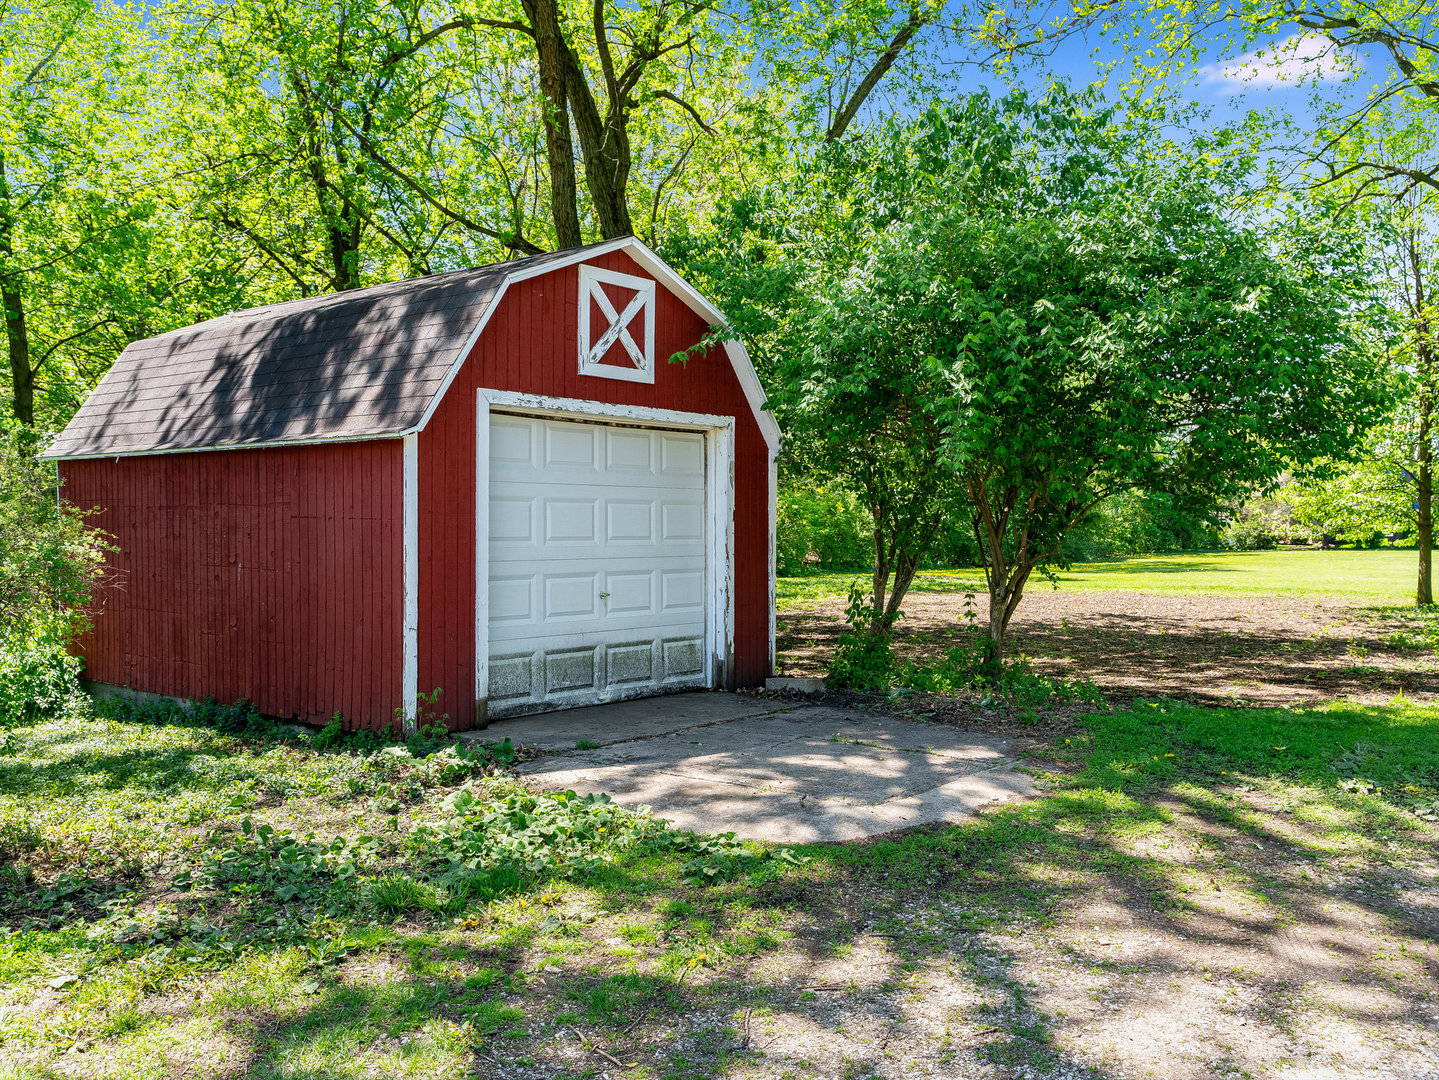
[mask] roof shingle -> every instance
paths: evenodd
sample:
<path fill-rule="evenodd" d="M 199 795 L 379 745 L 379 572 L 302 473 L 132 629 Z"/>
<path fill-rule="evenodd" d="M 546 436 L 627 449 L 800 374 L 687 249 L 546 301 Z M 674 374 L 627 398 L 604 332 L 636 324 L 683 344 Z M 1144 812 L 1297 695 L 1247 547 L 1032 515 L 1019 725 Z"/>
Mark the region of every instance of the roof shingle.
<path fill-rule="evenodd" d="M 43 456 L 54 459 L 394 435 L 417 426 L 452 364 L 511 275 L 575 260 L 573 249 L 479 268 L 244 310 L 129 345 Z"/>

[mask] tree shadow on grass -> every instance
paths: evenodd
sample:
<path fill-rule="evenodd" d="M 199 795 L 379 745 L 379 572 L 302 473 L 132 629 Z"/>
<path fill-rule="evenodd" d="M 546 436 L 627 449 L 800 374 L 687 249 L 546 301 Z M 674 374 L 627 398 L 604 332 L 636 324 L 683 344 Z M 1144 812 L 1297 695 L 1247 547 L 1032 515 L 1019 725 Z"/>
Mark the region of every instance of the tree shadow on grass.
<path fill-rule="evenodd" d="M 948 1015 L 948 1051 L 971 1064 L 989 1063 L 1006 1075 L 1045 1075 L 1077 1064 L 1057 1038 L 1081 1016 L 1057 1017 L 1049 1006 L 1050 987 L 1030 987 L 1034 952 L 1006 947 L 1007 928 L 1033 933 L 1101 894 L 1142 919 L 1143 929 L 1117 976 L 1111 949 L 1088 944 L 1095 934 L 1060 939 L 1054 950 L 1069 968 L 1108 983 L 1103 1013 L 1140 1016 L 1153 1007 L 1155 985 L 1233 966 L 1263 969 L 1261 984 L 1348 986 L 1394 994 L 1394 981 L 1365 968 L 1377 922 L 1405 938 L 1433 932 L 1369 881 L 1341 891 L 1345 910 L 1335 913 L 1336 895 L 1279 876 L 1263 861 L 1228 860 L 1230 895 L 1265 894 L 1271 911 L 1216 917 L 1195 901 L 1187 867 L 1134 850 L 1134 841 L 1183 814 L 1203 823 L 1218 850 L 1256 842 L 1281 850 L 1294 847 L 1294 838 L 1248 822 L 1224 824 L 1225 807 L 1171 785 L 1157 785 L 1140 800 L 1076 789 L 960 827 L 926 828 L 896 838 L 808 849 L 814 863 L 779 880 L 691 888 L 644 868 L 614 867 L 578 882 L 594 918 L 544 904 L 525 932 L 487 944 L 399 925 L 387 944 L 356 951 L 343 964 L 293 973 L 285 1010 L 230 1012 L 217 1021 L 236 1053 L 225 1071 L 234 1076 L 339 1077 L 367 1069 L 443 1067 L 490 1076 L 584 1076 L 610 1070 L 612 1059 L 643 1064 L 668 1077 L 717 1076 L 739 1065 L 787 1069 L 808 1061 L 812 1075 L 899 1076 L 926 1056 L 889 1058 L 880 1044 L 935 1040 L 932 1018 L 915 999 L 928 993 L 957 995 L 969 1005 Z M 797 931 L 789 943 L 664 970 L 664 955 L 693 937 L 707 947 L 758 914 Z M 644 971 L 614 971 L 601 943 L 632 918 L 648 918 L 659 942 Z M 1356 1002 L 1344 1008 L 1345 1020 L 1365 1024 L 1423 1020 L 1422 998 L 1414 998 L 1401 1015 Z M 1310 953 L 1267 962 L 1297 924 L 1318 944 Z M 1437 977 L 1432 958 L 1409 974 L 1416 987 Z M 537 880 L 528 896 L 555 888 Z"/>
<path fill-rule="evenodd" d="M 638 1063 L 653 1076 L 706 1077 L 754 1067 L 812 1076 L 909 1076 L 922 1069 L 1037 1075 L 1119 1076 L 1153 1067 L 1175 1077 L 1214 1075 L 1225 1061 L 1254 1072 L 1271 1065 L 1293 1015 L 1248 1017 L 1271 1041 L 1244 1045 L 1235 1018 L 1194 1005 L 1210 986 L 1274 1004 L 1291 992 L 1323 992 L 1335 1022 L 1364 1027 L 1395 1044 L 1403 1024 L 1424 1025 L 1424 993 L 1438 981 L 1431 909 L 1407 902 L 1392 844 L 1432 857 L 1435 836 L 1363 796 L 1333 800 L 1327 819 L 1279 814 L 1211 769 L 1159 768 L 1159 739 L 1184 735 L 1159 714 L 1146 726 L 1144 754 L 1093 762 L 1085 777 L 1053 780 L 1053 794 L 958 826 L 927 827 L 862 843 L 804 848 L 811 861 L 778 876 L 757 873 L 707 887 L 682 884 L 677 854 L 633 856 L 567 883 L 532 874 L 515 894 L 471 911 L 477 926 L 468 929 L 419 913 L 379 929 L 367 908 L 331 916 L 300 901 L 277 906 L 291 941 L 253 943 L 240 958 L 166 959 L 153 984 L 136 983 L 144 1019 L 88 1049 L 96 1073 L 149 1052 L 170 1075 L 196 1064 L 159 1037 L 201 1020 L 222 1050 L 212 1071 L 234 1076 L 327 1078 L 384 1071 L 515 1077 L 619 1075 L 613 1061 Z M 1118 1026 L 1178 1030 L 1178 1057 L 1134 1048 L 1107 1064 L 1101 1041 Z M 1279 752 L 1261 758 L 1265 734 L 1226 752 L 1251 762 L 1250 784 L 1290 783 L 1302 763 Z M 1403 742 L 1399 713 L 1354 710 L 1380 742 Z M 129 969 L 100 932 L 86 981 Z M 347 947 L 343 958 L 312 962 L 306 949 L 332 939 Z M 1349 869 L 1324 868 L 1337 836 L 1346 847 Z M 180 905 L 219 912 L 220 896 L 200 893 Z M 83 982 L 54 993 L 57 1023 Z M 1396 938 L 1408 946 L 1399 962 L 1374 960 Z M 1319 742 L 1353 740 L 1326 728 L 1313 736 Z"/>

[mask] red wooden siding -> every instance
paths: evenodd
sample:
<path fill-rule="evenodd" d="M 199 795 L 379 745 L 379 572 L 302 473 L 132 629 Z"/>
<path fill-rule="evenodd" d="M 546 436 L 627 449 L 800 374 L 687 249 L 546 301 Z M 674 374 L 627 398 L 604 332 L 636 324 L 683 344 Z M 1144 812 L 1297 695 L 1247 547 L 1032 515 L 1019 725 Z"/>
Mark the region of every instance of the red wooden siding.
<path fill-rule="evenodd" d="M 661 285 L 657 290 L 654 352 L 657 370 L 653 386 L 578 374 L 578 266 L 571 266 L 511 285 L 426 428 L 419 435 L 419 628 L 418 683 L 420 691 L 443 690 L 439 710 L 450 714 L 452 725 L 463 731 L 473 725 L 475 582 L 474 550 L 475 438 L 476 389 L 484 388 L 737 417 L 735 445 L 736 497 L 734 531 L 735 676 L 739 686 L 756 685 L 771 673 L 769 650 L 768 452 L 763 437 L 723 349 L 690 359 L 686 365 L 667 364 L 667 357 L 696 343 L 707 331 L 707 323 Z M 615 252 L 592 259 L 593 265 L 636 276 L 650 276 L 624 253 Z"/>
<path fill-rule="evenodd" d="M 109 558 L 114 587 L 103 589 L 93 628 L 81 643 L 88 679 L 149 692 L 227 703 L 243 697 L 267 714 L 323 723 L 338 710 L 349 728 L 383 728 L 402 701 L 402 442 L 393 439 L 363 443 L 186 453 L 60 463 L 64 496 L 77 506 L 103 508 L 91 520 L 112 534 L 119 549 Z"/>

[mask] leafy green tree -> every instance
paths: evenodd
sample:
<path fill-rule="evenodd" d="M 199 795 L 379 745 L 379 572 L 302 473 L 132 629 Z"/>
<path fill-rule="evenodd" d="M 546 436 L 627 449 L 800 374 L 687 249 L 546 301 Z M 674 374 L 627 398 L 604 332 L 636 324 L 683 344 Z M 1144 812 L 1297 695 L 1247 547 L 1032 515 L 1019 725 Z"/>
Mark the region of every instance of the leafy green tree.
<path fill-rule="evenodd" d="M 1352 188 L 1425 189 L 1439 192 L 1439 165 L 1433 155 L 1435 133 L 1439 131 L 1439 47 L 1432 5 L 1398 0 L 1165 0 L 1133 5 L 1104 5 L 1092 14 L 1104 31 L 1129 47 L 1132 60 L 1129 83 L 1150 90 L 1188 75 L 1308 89 L 1308 109 L 1296 116 L 1272 115 L 1265 121 L 1274 128 L 1273 150 L 1285 152 L 1274 161 L 1287 185 L 1340 182 Z"/>
<path fill-rule="evenodd" d="M 973 529 L 987 562 L 991 660 L 1001 661 L 1006 629 L 1033 571 L 1053 560 L 1066 533 L 1114 493 L 1130 490 L 1168 491 L 1197 506 L 1216 506 L 1277 474 L 1288 460 L 1344 451 L 1378 405 L 1341 318 L 1353 295 L 1325 280 L 1327 267 L 1280 261 L 1270 253 L 1268 238 L 1233 227 L 1207 190 L 1173 184 L 1165 178 L 1137 176 L 1081 200 L 1068 214 L 974 220 L 969 215 L 917 223 L 885 234 L 863 276 L 848 287 L 847 318 L 866 329 L 859 348 L 846 341 L 834 354 L 841 363 L 855 364 L 886 341 L 901 341 L 909 354 L 944 378 L 947 390 L 930 411 L 943 430 L 944 459 L 971 508 Z M 895 271 L 908 251 L 918 264 Z"/>
<path fill-rule="evenodd" d="M 961 506 L 985 563 L 989 589 L 989 659 L 1002 663 L 1006 630 L 1031 575 L 1059 558 L 1064 537 L 1113 495 L 1131 491 L 1165 492 L 1181 511 L 1203 515 L 1274 479 L 1289 461 L 1345 454 L 1385 404 L 1373 357 L 1355 315 L 1375 300 L 1348 234 L 1333 238 L 1297 219 L 1238 224 L 1223 196 L 1243 175 L 1194 165 L 1179 176 L 1147 148 L 1154 139 L 1121 137 L 1105 116 L 1089 116 L 1080 101 L 1057 91 L 1041 102 L 977 100 L 893 130 L 892 140 L 843 158 L 825 157 L 802 224 L 769 225 L 769 235 L 788 238 L 792 297 L 808 297 L 803 320 L 773 323 L 797 340 L 775 360 L 775 397 L 801 450 L 866 496 L 875 519 L 876 562 L 871 629 L 885 632 L 941 520 Z"/>
<path fill-rule="evenodd" d="M 451 144 L 444 138 L 456 89 L 445 68 L 449 38 L 461 32 L 454 19 L 418 3 L 271 4 L 265 0 L 177 0 L 150 23 L 164 81 L 166 149 L 184 164 L 173 182 L 226 242 L 250 252 L 264 271 L 256 282 L 261 298 L 348 289 L 370 281 L 431 272 L 456 222 L 408 186 L 406 178 L 441 161 Z M 504 246 L 538 251 L 500 225 L 464 218 L 468 231 Z"/>
<path fill-rule="evenodd" d="M 113 5 L 44 0 L 26 6 L 0 5 L 0 291 L 3 301 L 11 412 L 24 423 L 43 429 L 60 426 L 128 341 L 206 318 L 239 305 L 244 288 L 242 260 L 197 227 L 186 201 L 177 197 L 173 167 L 155 150 L 157 79 L 137 10 Z"/>
<path fill-rule="evenodd" d="M 29 434 L 11 421 L 0 423 L 0 641 L 13 642 L 39 635 L 52 635 L 62 647 L 84 624 L 92 597 L 103 573 L 105 544 L 102 533 L 85 525 L 79 510 L 56 498 L 55 466 L 34 460 Z"/>
<path fill-rule="evenodd" d="M 1325 191 L 1333 201 L 1349 207 L 1349 218 L 1359 218 L 1376 252 L 1395 329 L 1389 358 L 1396 394 L 1394 410 L 1367 437 L 1360 456 L 1353 463 L 1331 462 L 1292 486 L 1290 494 L 1296 521 L 1313 535 L 1360 541 L 1377 533 L 1414 535 L 1418 557 L 1415 595 L 1418 606 L 1433 604 L 1434 477 L 1435 409 L 1439 394 L 1434 338 L 1435 302 L 1433 291 L 1435 252 L 1432 236 L 1439 204 L 1434 195 L 1404 184 L 1400 188 L 1364 183 L 1361 196 L 1350 185 L 1330 185 Z"/>
<path fill-rule="evenodd" d="M 98 330 L 110 317 L 105 304 L 81 304 L 65 286 L 65 279 L 87 263 L 98 271 L 112 270 L 121 247 L 116 236 L 134 216 L 115 190 L 113 161 L 104 156 L 106 137 L 113 127 L 112 97 L 127 88 L 123 34 L 113 11 L 100 12 L 92 4 L 55 0 L 28 5 L 0 4 L 0 33 L 6 62 L 0 64 L 0 291 L 13 413 L 26 425 L 36 421 L 37 390 L 43 375 L 61 366 L 66 347 Z"/>
<path fill-rule="evenodd" d="M 799 575 L 811 564 L 821 570 L 851 570 L 865 567 L 871 558 L 872 520 L 852 493 L 835 484 L 803 482 L 782 484 L 778 493 L 777 520 L 777 570 L 780 575 Z"/>
<path fill-rule="evenodd" d="M 1358 461 L 1333 464 L 1285 487 L 1279 495 L 1288 507 L 1292 526 L 1312 539 L 1363 544 L 1376 534 L 1412 534 L 1416 526 L 1416 489 L 1411 434 L 1392 422 L 1378 427 L 1369 434 Z"/>

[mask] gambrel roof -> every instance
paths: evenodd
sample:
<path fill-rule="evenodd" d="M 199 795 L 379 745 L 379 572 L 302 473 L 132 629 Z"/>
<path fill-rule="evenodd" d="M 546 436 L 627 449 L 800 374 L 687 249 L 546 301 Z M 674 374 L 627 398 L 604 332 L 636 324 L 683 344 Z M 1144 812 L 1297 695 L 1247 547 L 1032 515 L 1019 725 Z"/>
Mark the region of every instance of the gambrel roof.
<path fill-rule="evenodd" d="M 130 344 L 43 456 L 54 460 L 400 436 L 422 429 L 510 283 L 621 249 L 714 326 L 724 322 L 722 315 L 640 241 L 628 238 L 466 270 L 249 309 Z M 763 407 L 765 398 L 742 345 L 731 341 L 725 348 L 773 453 L 779 430 Z"/>

